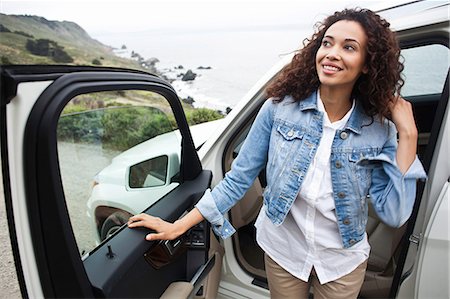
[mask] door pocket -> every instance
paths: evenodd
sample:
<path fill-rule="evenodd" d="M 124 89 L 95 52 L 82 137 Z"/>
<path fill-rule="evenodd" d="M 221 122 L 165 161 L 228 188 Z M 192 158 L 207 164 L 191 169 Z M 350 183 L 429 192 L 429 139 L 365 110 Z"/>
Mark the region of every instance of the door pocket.
<path fill-rule="evenodd" d="M 202 255 L 203 252 L 208 252 L 209 245 L 205 242 L 209 239 L 209 227 L 204 220 L 189 230 L 184 234 L 178 238 L 173 240 L 162 240 L 153 244 L 148 251 L 144 253 L 144 258 L 154 269 L 158 270 L 176 260 L 188 251 L 188 259 L 191 259 L 191 262 L 194 262 L 194 269 L 196 264 L 194 261 L 198 260 L 198 254 Z M 207 259 L 207 254 L 202 258 L 199 260 L 202 265 Z"/>
<path fill-rule="evenodd" d="M 157 270 L 169 264 L 187 251 L 188 247 L 185 242 L 189 239 L 186 234 L 174 240 L 163 240 L 158 242 L 147 251 L 144 255 L 145 260 L 155 269 Z"/>

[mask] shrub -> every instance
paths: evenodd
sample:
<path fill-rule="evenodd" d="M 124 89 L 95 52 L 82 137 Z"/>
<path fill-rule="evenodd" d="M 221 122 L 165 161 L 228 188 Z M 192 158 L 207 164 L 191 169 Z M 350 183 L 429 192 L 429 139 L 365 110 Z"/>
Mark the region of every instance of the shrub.
<path fill-rule="evenodd" d="M 149 107 L 127 107 L 129 108 L 113 109 L 106 111 L 102 119 L 102 125 L 104 129 L 103 136 L 103 142 L 116 149 L 123 150 L 127 149 L 144 141 L 164 133 L 174 130 L 177 126 L 173 126 L 173 122 L 162 112 L 158 109 Z"/>
<path fill-rule="evenodd" d="M 10 29 L 9 29 L 5 26 L 1 24 L 0 25 L 0 32 L 11 32 Z"/>
<path fill-rule="evenodd" d="M 35 55 L 42 56 L 46 56 L 52 58 L 56 62 L 68 63 L 73 62 L 73 58 L 64 51 L 64 47 L 60 46 L 54 41 L 46 39 L 40 39 L 36 40 L 28 39 L 26 45 L 26 49 L 31 53 Z"/>
<path fill-rule="evenodd" d="M 187 120 L 189 125 L 193 125 L 211 121 L 219 119 L 224 117 L 219 112 L 206 108 L 200 108 L 192 110 L 186 113 Z"/>
<path fill-rule="evenodd" d="M 20 35 L 30 38 L 34 38 L 34 36 L 25 32 L 21 31 L 14 31 L 14 33 Z"/>
<path fill-rule="evenodd" d="M 125 150 L 153 137 L 172 131 L 178 127 L 173 115 L 167 115 L 157 108 L 149 107 L 140 107 L 132 106 L 116 108 L 89 110 L 89 103 L 80 103 L 66 106 L 58 123 L 58 139 L 63 140 L 81 143 L 102 143 L 103 147 L 119 150 Z M 191 125 L 214 120 L 222 117 L 222 115 L 212 109 L 200 108 L 188 113 L 188 123 Z"/>
<path fill-rule="evenodd" d="M 52 56 L 51 56 L 54 61 L 56 62 L 69 63 L 73 62 L 73 58 L 63 50 L 63 47 L 60 47 L 55 49 Z"/>
<path fill-rule="evenodd" d="M 5 56 L 1 56 L 1 59 L 0 64 L 3 65 L 9 65 L 13 63 L 9 60 L 9 58 Z"/>
<path fill-rule="evenodd" d="M 102 112 L 97 110 L 98 111 L 89 111 L 89 113 L 80 113 L 68 114 L 60 117 L 57 130 L 58 139 L 80 143 L 80 142 L 87 143 L 97 143 L 101 141 L 102 135 L 102 129 L 101 124 Z"/>
<path fill-rule="evenodd" d="M 99 59 L 96 58 L 92 60 L 92 64 L 95 65 L 102 65 L 102 64 Z"/>
<path fill-rule="evenodd" d="M 34 40 L 28 39 L 26 45 L 26 49 L 31 53 L 35 55 L 43 56 L 47 56 L 49 55 L 50 41 L 46 39 L 40 39 L 36 41 Z"/>

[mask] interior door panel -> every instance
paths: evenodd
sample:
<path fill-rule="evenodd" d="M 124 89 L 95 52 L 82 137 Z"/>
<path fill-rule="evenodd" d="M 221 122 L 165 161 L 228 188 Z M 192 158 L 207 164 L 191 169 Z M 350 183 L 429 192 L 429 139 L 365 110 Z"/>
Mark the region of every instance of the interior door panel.
<path fill-rule="evenodd" d="M 24 200 L 28 214 L 32 241 L 43 297 L 65 298 L 100 297 L 104 298 L 159 297 L 172 282 L 203 279 L 214 263 L 214 259 L 208 259 L 209 241 L 209 225 L 202 223 L 192 229 L 181 239 L 168 242 L 150 242 L 145 240 L 146 228 L 130 229 L 125 225 L 83 257 L 78 250 L 65 196 L 58 157 L 57 126 L 61 112 L 70 100 L 79 94 L 127 90 L 150 91 L 163 96 L 170 105 L 181 137 L 180 172 L 171 179 L 179 185 L 144 211 L 168 221 L 174 221 L 191 209 L 210 185 L 212 175 L 210 171 L 203 170 L 196 152 L 182 106 L 174 90 L 169 84 L 155 76 L 143 72 L 109 68 L 98 68 L 67 66 L 15 66 L 2 69 L 2 82 L 8 82 L 8 89 L 2 89 L 2 120 L 8 118 L 7 107 L 17 107 L 28 113 L 15 121 L 18 126 L 24 126 L 23 147 L 8 147 L 7 136 L 12 134 L 14 128 L 6 128 L 6 121 L 2 121 L 2 153 L 4 160 L 10 155 L 22 155 L 24 159 L 23 177 L 17 177 L 25 186 Z M 16 98 L 17 89 L 36 82 L 48 82 L 48 86 L 35 91 L 34 98 Z M 153 247 L 168 255 L 161 267 L 155 267 L 147 261 Z M 22 199 L 12 198 L 19 192 L 7 192 L 6 200 L 10 203 Z M 15 242 L 16 262 L 20 264 L 18 250 L 21 242 Z M 22 291 L 27 298 L 26 288 L 23 284 Z M 4 167 L 7 178 L 9 169 Z M 24 278 L 20 277 L 24 284 L 28 284 Z"/>
<path fill-rule="evenodd" d="M 124 226 L 119 233 L 107 240 L 85 259 L 84 263 L 88 277 L 93 286 L 98 297 L 114 298 L 127 297 L 159 297 L 172 281 L 190 281 L 192 277 L 187 268 L 189 254 L 200 250 L 203 254 L 202 263 L 197 263 L 197 269 L 207 261 L 204 249 L 198 247 L 189 248 L 185 253 L 175 257 L 170 263 L 157 269 L 147 262 L 144 255 L 151 248 L 157 245 L 158 241 L 146 242 L 145 237 L 148 233 L 148 229 L 130 229 Z M 172 222 L 187 210 L 189 210 L 201 196 L 210 183 L 211 175 L 210 171 L 203 171 L 196 179 L 185 183 L 181 185 L 151 207 L 145 212 Z M 108 253 L 110 248 L 112 252 L 112 258 Z"/>

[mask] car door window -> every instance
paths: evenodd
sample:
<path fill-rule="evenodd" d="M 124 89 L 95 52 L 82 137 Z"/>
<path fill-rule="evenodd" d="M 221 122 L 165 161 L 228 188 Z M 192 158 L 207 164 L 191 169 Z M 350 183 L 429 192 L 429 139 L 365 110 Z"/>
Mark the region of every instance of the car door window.
<path fill-rule="evenodd" d="M 450 64 L 449 57 L 449 49 L 443 45 L 437 44 L 430 44 L 432 45 L 421 46 L 402 50 L 402 55 L 404 59 L 404 69 L 403 73 L 405 82 L 402 92 L 403 96 L 413 96 L 435 94 L 441 93 L 445 82 L 448 69 Z"/>
<path fill-rule="evenodd" d="M 445 82 L 450 63 L 449 57 L 450 51 L 446 46 L 439 44 L 431 44 L 427 45 L 413 47 L 402 50 L 402 55 L 404 59 L 404 67 L 403 76 L 405 83 L 402 89 L 402 96 L 409 100 L 413 104 L 416 122 L 419 130 L 418 147 L 418 152 L 419 158 L 423 160 L 430 136 L 435 115 Z"/>
<path fill-rule="evenodd" d="M 60 115 L 57 128 L 57 136 L 58 156 L 63 188 L 70 219 L 80 254 L 83 255 L 93 250 L 99 243 L 113 234 L 127 221 L 130 216 L 143 211 L 177 186 L 177 178 L 180 168 L 181 136 L 177 128 L 175 119 L 169 104 L 165 98 L 157 93 L 148 91 L 126 90 L 81 94 L 70 100 Z"/>

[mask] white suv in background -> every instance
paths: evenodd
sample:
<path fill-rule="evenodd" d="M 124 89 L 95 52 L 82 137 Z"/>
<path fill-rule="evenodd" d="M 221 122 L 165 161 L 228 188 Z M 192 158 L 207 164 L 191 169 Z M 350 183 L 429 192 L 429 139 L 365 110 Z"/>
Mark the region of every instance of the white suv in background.
<path fill-rule="evenodd" d="M 286 58 L 263 77 L 209 136 L 201 148 L 197 151 L 178 97 L 170 84 L 154 75 L 132 70 L 71 66 L 3 66 L 1 72 L 1 142 L 5 196 L 10 234 L 20 286 L 24 297 L 132 298 L 137 297 L 194 298 L 269 298 L 261 250 L 256 244 L 253 223 L 259 211 L 266 178 L 262 172 L 244 197 L 226 216 L 238 230 L 230 239 L 220 240 L 212 234 L 207 222 L 201 223 L 175 241 L 144 241 L 147 230 L 121 227 L 97 244 L 99 222 L 90 227 L 85 208 L 90 194 L 83 193 L 93 176 L 100 171 L 99 184 L 93 188 L 96 198 L 115 198 L 114 203 L 146 197 L 152 200 L 130 212 L 141 210 L 172 222 L 190 210 L 208 188 L 215 186 L 229 169 L 259 109 L 265 100 L 264 89 L 290 58 Z M 371 250 L 365 280 L 360 294 L 362 298 L 449 298 L 450 237 L 449 230 L 450 131 L 449 98 L 449 2 L 413 1 L 406 4 L 379 10 L 391 23 L 398 36 L 405 61 L 403 96 L 413 104 L 419 132 L 418 154 L 428 174 L 428 180 L 419 183 L 413 214 L 406 224 L 399 229 L 387 227 L 370 210 L 367 231 Z M 108 94 L 118 91 L 140 97 L 138 102 L 172 115 L 181 138 L 169 143 L 155 142 L 165 134 L 173 136 L 175 130 L 161 131 L 145 145 L 120 149 L 124 153 L 111 163 L 106 138 L 91 138 L 89 144 L 76 138 L 59 140 L 57 130 L 62 111 L 74 97 L 101 92 Z M 144 171 L 136 177 L 136 187 L 163 181 L 173 184 L 162 194 L 151 193 L 148 188 L 127 189 L 132 165 L 173 153 L 180 159 L 168 176 Z M 108 136 L 134 135 L 124 125 Z M 115 182 L 116 192 L 98 187 L 108 181 Z M 166 160 L 153 164 L 156 170 L 168 164 Z M 150 124 L 142 123 L 143 130 L 154 130 Z M 92 130 L 80 130 L 91 137 Z M 106 127 L 93 131 L 105 133 Z M 112 206 L 112 201 L 103 204 Z"/>
<path fill-rule="evenodd" d="M 92 226 L 92 230 L 96 232 L 96 244 L 115 233 L 130 217 L 143 211 L 177 186 L 171 179 L 178 174 L 180 163 L 180 153 L 175 145 L 181 144 L 181 133 L 177 130 L 156 136 L 129 149 L 114 157 L 109 165 L 96 174 L 93 181 L 92 192 L 87 203 L 87 214 Z M 224 120 L 220 119 L 191 126 L 190 129 L 195 147 L 199 149 L 207 139 Z M 169 149 L 176 149 L 170 153 Z"/>

